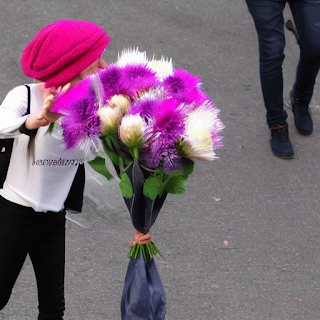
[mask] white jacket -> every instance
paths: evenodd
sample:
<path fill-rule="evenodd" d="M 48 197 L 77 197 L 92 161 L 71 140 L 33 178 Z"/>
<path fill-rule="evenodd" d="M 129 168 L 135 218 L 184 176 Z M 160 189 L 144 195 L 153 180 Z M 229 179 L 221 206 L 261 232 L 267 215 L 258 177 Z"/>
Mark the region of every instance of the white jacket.
<path fill-rule="evenodd" d="M 30 206 L 36 211 L 42 212 L 49 211 L 59 211 L 63 208 L 64 202 L 68 194 L 79 164 L 84 162 L 84 152 L 79 149 L 66 150 L 62 135 L 55 130 L 55 134 L 47 133 L 48 126 L 39 128 L 36 135 L 32 151 L 28 148 L 29 136 L 20 133 L 19 128 L 27 120 L 25 115 L 27 108 L 28 95 L 26 86 L 19 86 L 10 91 L 4 100 L 0 107 L 0 138 L 7 138 L 14 137 L 15 139 L 9 167 L 7 177 L 3 187 L 0 191 L 0 195 L 10 201 L 25 206 Z M 43 104 L 42 89 L 44 84 L 30 84 L 31 92 L 31 102 L 30 113 L 36 114 L 40 112 Z"/>

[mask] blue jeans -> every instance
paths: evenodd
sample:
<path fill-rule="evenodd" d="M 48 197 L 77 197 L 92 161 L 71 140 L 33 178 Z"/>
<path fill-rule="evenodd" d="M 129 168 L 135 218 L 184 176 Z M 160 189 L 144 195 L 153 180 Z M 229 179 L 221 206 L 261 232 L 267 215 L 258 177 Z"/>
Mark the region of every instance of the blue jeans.
<path fill-rule="evenodd" d="M 259 41 L 260 69 L 260 77 L 262 92 L 267 113 L 266 116 L 269 127 L 286 124 L 287 114 L 283 107 L 283 82 L 282 65 L 284 58 L 284 50 L 285 44 L 283 11 L 287 2 L 289 3 L 294 19 L 300 43 L 300 58 L 297 68 L 294 89 L 294 97 L 297 103 L 308 104 L 310 103 L 313 93 L 315 81 L 320 65 L 320 0 L 246 0 L 249 11 L 253 18 L 257 32 Z"/>
<path fill-rule="evenodd" d="M 37 282 L 39 306 L 39 313 L 38 320 L 43 320 L 47 319 L 56 320 L 62 320 L 65 308 L 64 293 L 65 253 L 65 212 L 62 211 L 58 213 L 52 212 L 43 213 L 35 212 L 32 208 L 20 206 L 5 199 L 0 196 L 0 295 L 0 310 L 7 304 L 13 287 L 28 253 L 32 262 Z"/>

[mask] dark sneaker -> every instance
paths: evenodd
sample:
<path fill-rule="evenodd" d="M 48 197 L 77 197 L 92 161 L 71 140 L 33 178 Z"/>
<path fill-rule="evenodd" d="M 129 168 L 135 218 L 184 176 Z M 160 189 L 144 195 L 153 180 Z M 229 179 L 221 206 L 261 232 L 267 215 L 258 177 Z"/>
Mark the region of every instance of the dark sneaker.
<path fill-rule="evenodd" d="M 296 127 L 300 134 L 305 135 L 309 135 L 312 133 L 313 129 L 313 122 L 311 117 L 310 110 L 309 106 L 306 104 L 301 104 L 296 102 L 293 97 L 293 90 L 291 90 L 290 94 L 290 98 L 292 106 L 292 110 L 294 115 L 294 119 Z"/>
<path fill-rule="evenodd" d="M 294 157 L 294 153 L 292 145 L 289 139 L 288 125 L 280 125 L 275 127 L 270 128 L 271 134 L 270 146 L 274 155 L 279 157 L 283 159 L 291 159 Z"/>

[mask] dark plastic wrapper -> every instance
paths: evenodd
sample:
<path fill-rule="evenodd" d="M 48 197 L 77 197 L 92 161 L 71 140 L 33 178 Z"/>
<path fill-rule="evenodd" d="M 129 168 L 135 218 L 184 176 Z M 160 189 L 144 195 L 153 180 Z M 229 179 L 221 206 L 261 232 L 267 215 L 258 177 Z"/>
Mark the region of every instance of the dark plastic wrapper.
<path fill-rule="evenodd" d="M 166 301 L 164 288 L 157 270 L 154 259 L 150 260 L 147 264 L 144 260 L 142 254 L 136 259 L 130 259 L 125 280 L 121 303 L 121 320 L 164 320 L 166 311 Z"/>
<path fill-rule="evenodd" d="M 121 308 L 122 320 L 164 320 L 166 311 L 166 301 L 164 288 L 157 270 L 154 258 L 146 263 L 142 254 L 136 259 L 130 258 L 124 285 L 123 293 L 121 303 Z M 153 201 L 143 195 L 143 185 L 145 181 L 152 173 L 140 166 L 138 160 L 135 160 L 132 165 L 128 168 L 127 172 L 133 187 L 133 198 L 124 198 L 126 204 L 129 211 L 132 223 L 135 229 L 143 233 L 147 232 L 155 222 L 157 217 L 166 198 L 167 194 L 165 194 L 160 198 L 158 197 Z"/>
<path fill-rule="evenodd" d="M 139 164 L 136 159 L 127 171 L 129 177 L 132 184 L 133 190 L 133 198 L 124 198 L 126 204 L 129 211 L 132 223 L 135 229 L 143 233 L 149 231 L 151 227 L 154 223 L 157 217 L 166 198 L 167 194 L 163 194 L 161 198 L 157 197 L 155 200 L 151 200 L 143 195 L 143 185 L 145 180 L 153 173 L 142 168 Z"/>

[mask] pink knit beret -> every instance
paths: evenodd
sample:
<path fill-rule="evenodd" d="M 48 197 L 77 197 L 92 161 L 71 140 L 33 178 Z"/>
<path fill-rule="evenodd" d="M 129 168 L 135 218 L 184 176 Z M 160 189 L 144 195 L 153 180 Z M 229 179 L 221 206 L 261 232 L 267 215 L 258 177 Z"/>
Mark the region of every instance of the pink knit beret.
<path fill-rule="evenodd" d="M 36 36 L 27 46 L 23 52 L 21 62 L 22 68 L 25 74 L 30 77 L 38 80 L 44 82 L 46 87 L 57 87 L 67 83 L 98 59 L 102 54 L 110 41 L 110 37 L 102 28 L 91 22 L 86 21 L 60 20 L 49 25 L 40 30 Z"/>

